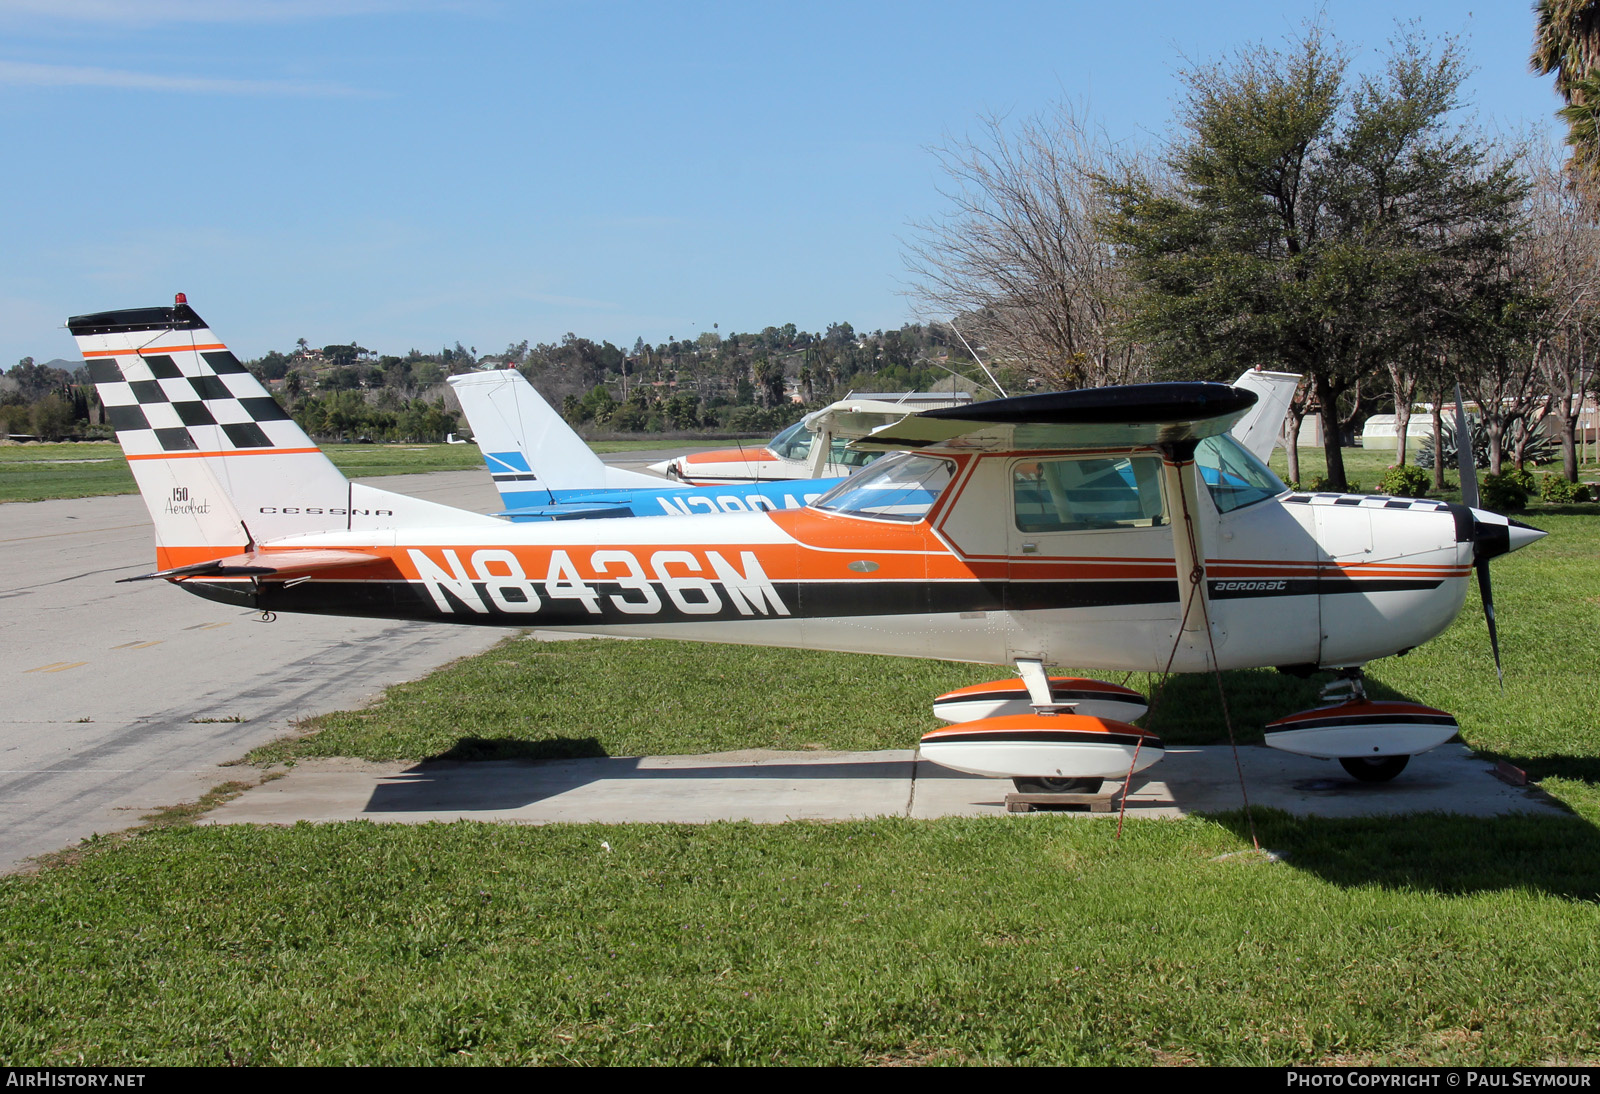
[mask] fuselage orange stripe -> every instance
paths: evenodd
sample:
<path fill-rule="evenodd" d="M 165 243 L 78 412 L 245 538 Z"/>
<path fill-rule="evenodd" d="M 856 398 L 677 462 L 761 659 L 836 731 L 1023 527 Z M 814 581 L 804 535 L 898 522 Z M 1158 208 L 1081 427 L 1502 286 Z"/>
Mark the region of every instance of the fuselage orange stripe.
<path fill-rule="evenodd" d="M 204 452 L 196 451 L 182 451 L 151 454 L 128 454 L 125 458 L 131 461 L 138 460 L 155 460 L 247 456 L 266 456 L 275 455 L 321 453 L 318 447 L 308 448 L 275 448 Z"/>

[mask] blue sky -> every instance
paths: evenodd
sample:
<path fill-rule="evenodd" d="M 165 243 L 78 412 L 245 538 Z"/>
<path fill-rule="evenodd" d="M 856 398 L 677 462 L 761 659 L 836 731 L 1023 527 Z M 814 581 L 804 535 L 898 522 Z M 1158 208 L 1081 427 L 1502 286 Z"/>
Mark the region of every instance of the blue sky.
<path fill-rule="evenodd" d="M 390 354 L 462 342 L 485 354 L 520 340 L 556 341 L 567 331 L 624 345 L 792 322 L 812 331 L 844 319 L 865 330 L 916 319 L 904 294 L 908 224 L 943 211 L 931 147 L 992 111 L 1019 118 L 1071 99 L 1117 139 L 1152 143 L 1168 130 L 1180 70 L 1258 40 L 1277 44 L 1318 13 L 1361 66 L 1373 67 L 1400 18 L 1462 39 L 1475 70 L 1468 89 L 1477 124 L 1496 133 L 1559 133 L 1551 81 L 1528 75 L 1532 3 L 1367 2 L 1062 3 L 672 3 L 436 0 L 0 0 L 0 333 L 0 365 L 76 355 L 62 324 L 68 314 L 166 303 L 180 290 L 241 355 L 352 340 Z"/>

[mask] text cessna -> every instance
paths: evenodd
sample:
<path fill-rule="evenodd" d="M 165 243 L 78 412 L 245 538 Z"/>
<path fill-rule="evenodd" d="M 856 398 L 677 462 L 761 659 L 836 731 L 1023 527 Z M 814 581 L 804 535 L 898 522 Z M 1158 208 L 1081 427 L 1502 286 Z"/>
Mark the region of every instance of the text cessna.
<path fill-rule="evenodd" d="M 729 612 L 748 617 L 792 614 L 752 551 L 741 551 L 735 563 L 716 550 L 660 549 L 642 559 L 631 550 L 613 548 L 573 552 L 557 548 L 544 557 L 535 551 L 486 548 L 467 550 L 408 548 L 408 559 L 439 611 L 449 614 L 534 614 L 578 606 L 589 616 L 658 616 L 664 612 L 690 617 L 719 616 Z"/>

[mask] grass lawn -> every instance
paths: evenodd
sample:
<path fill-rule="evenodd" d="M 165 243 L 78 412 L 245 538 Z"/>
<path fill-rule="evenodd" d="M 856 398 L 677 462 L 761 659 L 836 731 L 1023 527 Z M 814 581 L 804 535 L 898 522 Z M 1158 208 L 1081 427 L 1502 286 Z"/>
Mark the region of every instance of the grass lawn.
<path fill-rule="evenodd" d="M 134 493 L 136 486 L 119 446 L 111 441 L 55 444 L 0 444 L 0 502 L 23 501 Z M 324 450 L 339 469 L 351 478 L 482 468 L 481 454 L 475 445 L 350 445 L 328 445 Z"/>
<path fill-rule="evenodd" d="M 135 483 L 119 446 L 111 442 L 0 444 L 0 502 L 25 501 L 135 493 Z M 475 444 L 328 444 L 323 450 L 341 471 L 352 478 L 483 468 L 481 453 Z M 736 445 L 737 441 L 715 442 L 710 441 L 646 439 L 595 442 L 590 446 L 599 453 L 689 449 L 714 444 Z"/>
<path fill-rule="evenodd" d="M 1600 1064 L 1600 734 L 1593 697 L 1600 652 L 1600 508 L 1574 506 L 1525 514 L 1550 537 L 1493 565 L 1507 683 L 1499 692 L 1474 592 L 1452 630 L 1418 650 L 1371 666 L 1373 688 L 1451 709 L 1470 744 L 1522 765 L 1575 811 L 1570 817 L 1323 820 L 1256 812 L 1262 842 L 1287 858 L 1256 856 L 1239 815 L 1113 824 L 1067 815 L 911 822 L 674 825 L 193 827 L 179 821 L 86 843 L 32 876 L 0 878 L 0 1060 L 8 1064 L 257 1063 L 754 1063 Z M 908 748 L 933 722 L 927 702 L 939 690 L 1004 672 L 918 661 L 649 642 L 510 642 L 389 694 L 370 709 L 316 719 L 313 734 L 261 750 L 255 760 L 332 754 L 392 758 L 630 754 L 744 747 Z M 1225 674 L 1233 721 L 1247 740 L 1268 720 L 1312 703 L 1316 684 L 1253 671 Z M 1224 735 L 1211 679 L 1180 677 L 1166 683 L 1154 725 L 1170 741 L 1214 741 Z"/>
<path fill-rule="evenodd" d="M 1592 1062 L 1600 1058 L 1594 971 L 1600 961 L 1600 839 L 1581 820 L 1418 817 L 1402 823 L 1301 821 L 1257 815 L 1266 844 L 1291 856 L 1274 863 L 1248 852 L 1235 819 L 1132 823 L 1118 841 L 1113 824 L 1049 815 L 986 821 L 524 827 L 482 825 L 173 828 L 81 852 L 73 864 L 0 883 L 0 1056 L 9 1064 L 335 1064 L 1420 1063 Z"/>
<path fill-rule="evenodd" d="M 1392 444 L 1377 448 L 1343 448 L 1342 452 L 1347 476 L 1356 492 L 1375 492 L 1383 472 L 1395 462 Z M 1322 448 L 1301 448 L 1298 452 L 1302 487 L 1309 489 L 1313 481 L 1326 474 L 1326 458 Z M 1452 464 L 1446 467 L 1446 490 L 1437 496 L 1447 501 L 1458 502 L 1460 498 L 1458 469 Z M 1272 469 L 1287 481 L 1287 459 L 1284 449 L 1275 449 L 1269 462 Z M 1593 482 L 1600 473 L 1600 464 L 1592 463 L 1579 465 L 1579 481 Z M 1537 478 L 1548 473 L 1561 474 L 1559 458 L 1556 463 L 1529 468 Z M 1413 445 L 1407 461 L 1414 464 L 1417 450 Z M 1480 483 L 1487 471 L 1479 470 Z"/>

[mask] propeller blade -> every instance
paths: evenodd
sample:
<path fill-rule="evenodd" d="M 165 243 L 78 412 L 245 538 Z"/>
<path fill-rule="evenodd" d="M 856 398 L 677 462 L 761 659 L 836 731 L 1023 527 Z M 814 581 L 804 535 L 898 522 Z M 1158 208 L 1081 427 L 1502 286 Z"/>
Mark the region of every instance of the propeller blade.
<path fill-rule="evenodd" d="M 1456 442 L 1463 503 L 1473 509 L 1478 508 L 1480 501 L 1476 474 L 1475 443 L 1465 411 L 1462 390 L 1458 382 L 1455 388 L 1456 410 Z M 1504 690 L 1504 677 L 1498 642 L 1497 627 L 1493 603 L 1488 555 L 1480 554 L 1475 563 L 1482 603 L 1501 692 Z"/>
<path fill-rule="evenodd" d="M 1463 503 L 1471 508 L 1479 508 L 1479 496 L 1476 473 L 1474 440 L 1464 408 L 1464 401 L 1461 386 L 1457 383 L 1455 389 L 1456 413 L 1456 439 L 1462 498 Z"/>
<path fill-rule="evenodd" d="M 1498 643 L 1497 628 L 1490 581 L 1489 566 L 1489 558 L 1479 558 L 1475 564 L 1484 612 L 1501 691 L 1504 687 L 1504 675 Z"/>

